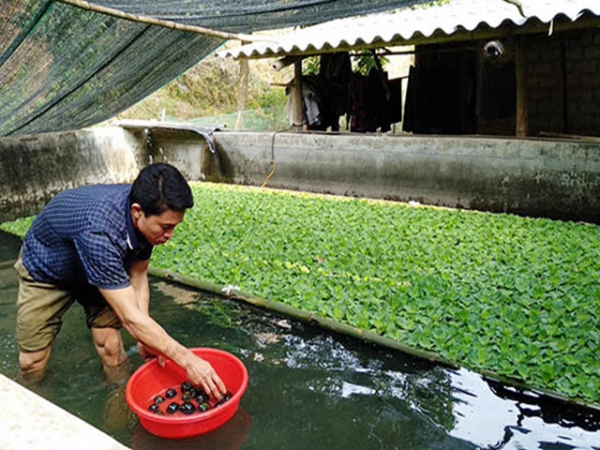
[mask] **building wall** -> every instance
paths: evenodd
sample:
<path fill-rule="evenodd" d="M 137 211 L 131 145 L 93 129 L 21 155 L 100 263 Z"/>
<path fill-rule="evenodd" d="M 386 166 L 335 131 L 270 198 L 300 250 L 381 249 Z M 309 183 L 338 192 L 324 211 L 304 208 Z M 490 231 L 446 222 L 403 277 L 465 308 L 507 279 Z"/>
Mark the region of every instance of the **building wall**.
<path fill-rule="evenodd" d="M 543 133 L 559 133 L 588 136 L 600 136 L 600 29 L 589 29 L 557 33 L 550 35 L 532 35 L 523 40 L 523 48 L 526 60 L 526 75 L 528 86 L 528 95 L 530 135 L 534 136 Z"/>
<path fill-rule="evenodd" d="M 494 64 L 500 67 L 515 63 L 517 53 L 522 52 L 524 63 L 522 78 L 517 77 L 517 83 L 523 83 L 526 95 L 527 125 L 527 136 L 555 136 L 560 134 L 595 137 L 600 136 L 600 27 L 541 34 L 525 34 L 515 37 L 501 37 L 484 41 L 467 41 L 455 43 L 418 46 L 415 60 L 418 67 L 440 67 L 440 83 L 444 81 L 444 68 L 453 67 L 461 70 L 460 81 L 452 90 L 457 91 L 469 84 L 477 97 L 477 107 L 473 112 L 476 132 L 481 135 L 493 135 L 514 136 L 516 132 L 515 114 L 495 119 L 486 118 L 479 108 L 483 103 L 482 89 L 484 65 Z M 493 61 L 487 60 L 484 56 L 483 47 L 493 39 L 503 43 L 505 51 L 500 59 Z M 500 85 L 495 88 L 502 96 L 516 96 L 515 85 L 510 88 Z M 475 55 L 476 68 L 470 68 L 470 60 L 467 55 Z M 467 126 L 459 134 L 473 134 Z"/>

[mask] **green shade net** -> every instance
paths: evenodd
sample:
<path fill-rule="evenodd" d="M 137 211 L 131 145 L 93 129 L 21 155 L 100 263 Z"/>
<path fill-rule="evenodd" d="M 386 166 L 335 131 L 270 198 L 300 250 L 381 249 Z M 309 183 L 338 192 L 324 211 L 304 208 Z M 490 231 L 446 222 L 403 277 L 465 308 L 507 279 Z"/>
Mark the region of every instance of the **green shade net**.
<path fill-rule="evenodd" d="M 0 136 L 5 136 L 77 129 L 99 123 L 116 115 L 144 98 L 187 70 L 220 46 L 224 41 L 213 37 L 125 20 L 54 1 L 40 0 L 0 0 Z M 273 1 L 243 0 L 204 1 L 200 0 L 152 1 L 122 1 L 100 1 L 95 4 L 129 13 L 223 31 L 248 33 L 254 31 L 312 24 L 337 18 L 387 10 L 415 3 L 415 1 L 365 0 L 314 1 L 306 0 Z"/>

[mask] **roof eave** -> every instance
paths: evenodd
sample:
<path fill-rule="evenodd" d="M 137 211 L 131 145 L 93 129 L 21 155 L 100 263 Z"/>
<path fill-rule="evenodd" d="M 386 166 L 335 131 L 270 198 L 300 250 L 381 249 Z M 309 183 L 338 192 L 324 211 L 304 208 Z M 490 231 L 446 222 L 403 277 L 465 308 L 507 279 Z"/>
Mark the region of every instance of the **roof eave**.
<path fill-rule="evenodd" d="M 590 14 L 586 14 L 574 21 L 560 15 L 549 23 L 544 23 L 536 19 L 527 21 L 524 25 L 516 26 L 511 20 L 506 20 L 494 28 L 484 24 L 473 30 L 459 29 L 450 34 L 438 29 L 430 35 L 426 36 L 418 32 L 409 38 L 405 38 L 398 34 L 389 40 L 375 39 L 371 42 L 358 41 L 353 43 L 342 41 L 336 46 L 326 43 L 319 49 L 311 45 L 303 49 L 295 47 L 286 50 L 281 47 L 274 51 L 272 46 L 263 51 L 254 50 L 252 45 L 243 46 L 219 53 L 220 57 L 231 57 L 235 59 L 255 59 L 278 58 L 288 56 L 300 56 L 304 57 L 337 52 L 356 52 L 368 49 L 380 49 L 384 48 L 459 42 L 503 38 L 513 36 L 537 34 L 551 34 L 568 30 L 574 30 L 594 28 L 600 28 L 600 17 Z M 248 55 L 245 49 L 249 49 Z"/>

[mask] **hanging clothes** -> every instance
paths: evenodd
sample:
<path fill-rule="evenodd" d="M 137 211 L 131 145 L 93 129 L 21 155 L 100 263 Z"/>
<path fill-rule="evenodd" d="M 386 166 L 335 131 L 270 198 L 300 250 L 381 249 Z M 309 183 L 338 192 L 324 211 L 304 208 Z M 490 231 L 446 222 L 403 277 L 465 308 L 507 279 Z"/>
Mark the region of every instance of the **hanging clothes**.
<path fill-rule="evenodd" d="M 285 107 L 285 112 L 288 119 L 289 124 L 294 127 L 301 127 L 305 123 L 304 116 L 304 110 L 302 96 L 297 93 L 298 90 L 296 85 L 291 85 L 286 87 L 286 91 L 287 99 Z"/>
<path fill-rule="evenodd" d="M 512 61 L 502 66 L 498 66 L 487 61 L 483 66 L 479 94 L 478 98 L 477 113 L 479 117 L 489 120 L 498 120 L 510 117 L 515 116 L 516 112 L 516 71 L 514 62 Z"/>
<path fill-rule="evenodd" d="M 320 104 L 321 100 L 319 83 L 315 76 L 310 77 L 301 77 L 301 96 L 297 95 L 297 85 L 291 85 L 286 88 L 286 94 L 288 98 L 286 102 L 285 109 L 286 115 L 291 126 L 300 126 L 307 125 L 310 127 L 319 127 L 321 124 L 321 115 Z"/>
<path fill-rule="evenodd" d="M 459 88 L 459 76 L 456 68 L 446 66 L 420 67 L 410 66 L 403 125 L 403 131 L 427 134 L 456 134 L 461 132 L 461 92 Z"/>
<path fill-rule="evenodd" d="M 371 109 L 369 98 L 370 94 L 369 89 L 370 84 L 369 77 L 357 73 L 353 73 L 349 83 L 349 121 L 351 131 L 365 133 L 371 131 L 376 131 L 376 124 L 374 116 L 370 110 Z"/>
<path fill-rule="evenodd" d="M 373 67 L 368 76 L 353 73 L 349 85 L 349 109 L 351 130 L 355 132 L 375 132 L 379 130 L 383 132 L 390 131 L 391 124 L 402 121 L 402 79 L 388 80 L 387 72 L 382 72 Z"/>
<path fill-rule="evenodd" d="M 394 124 L 402 121 L 403 112 L 402 96 L 403 78 L 397 78 L 388 81 L 388 88 L 390 95 L 388 102 L 387 100 L 386 121 L 391 124 Z"/>
<path fill-rule="evenodd" d="M 348 87 L 352 73 L 350 55 L 346 52 L 333 53 L 321 55 L 320 62 L 319 77 L 322 83 L 321 96 L 321 127 L 324 131 L 330 127 L 332 131 L 339 131 L 339 118 L 348 112 Z"/>
<path fill-rule="evenodd" d="M 323 92 L 321 80 L 316 76 L 303 76 L 301 80 L 302 94 L 304 103 L 306 122 L 309 129 L 321 129 L 322 125 L 322 92 Z"/>

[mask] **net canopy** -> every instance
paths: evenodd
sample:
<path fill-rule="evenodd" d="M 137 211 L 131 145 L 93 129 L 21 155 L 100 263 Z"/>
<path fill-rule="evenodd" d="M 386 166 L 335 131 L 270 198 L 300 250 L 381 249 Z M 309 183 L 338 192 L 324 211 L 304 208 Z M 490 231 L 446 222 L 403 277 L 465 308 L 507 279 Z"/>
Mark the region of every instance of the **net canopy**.
<path fill-rule="evenodd" d="M 6 136 L 78 129 L 107 120 L 141 100 L 193 66 L 225 42 L 225 37 L 132 20 L 127 14 L 230 33 L 245 33 L 321 23 L 332 19 L 394 9 L 425 1 L 413 0 L 164 0 L 101 0 L 91 3 L 68 0 L 0 0 L 0 136 Z"/>

